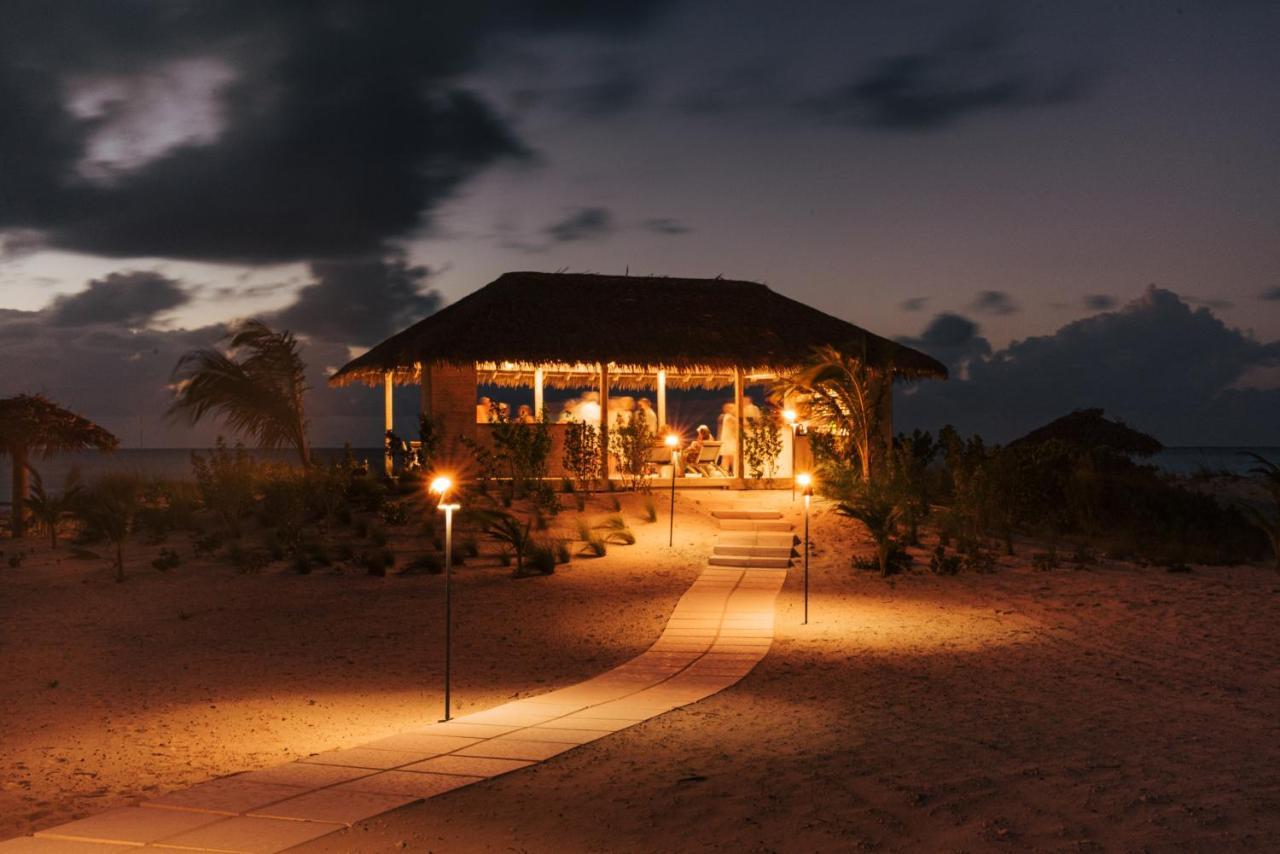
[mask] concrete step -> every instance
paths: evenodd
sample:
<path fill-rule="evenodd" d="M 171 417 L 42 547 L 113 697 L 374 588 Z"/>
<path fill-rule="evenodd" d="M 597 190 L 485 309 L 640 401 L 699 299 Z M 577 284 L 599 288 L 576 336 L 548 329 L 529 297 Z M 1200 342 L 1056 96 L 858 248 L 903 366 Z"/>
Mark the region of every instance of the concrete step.
<path fill-rule="evenodd" d="M 712 510 L 711 514 L 713 518 L 731 520 L 775 520 L 783 518 L 783 514 L 776 511 L 750 510 Z"/>
<path fill-rule="evenodd" d="M 790 558 L 796 556 L 796 552 L 789 546 L 783 547 L 777 547 L 742 545 L 716 545 L 713 550 L 713 556 L 738 557 L 749 557 Z"/>
<path fill-rule="evenodd" d="M 717 519 L 718 527 L 724 531 L 749 531 L 786 532 L 795 530 L 794 524 L 786 521 L 725 519 Z"/>
<path fill-rule="evenodd" d="M 712 556 L 709 560 L 710 565 L 715 566 L 746 568 L 775 569 L 787 569 L 790 565 L 789 558 L 730 556 Z"/>

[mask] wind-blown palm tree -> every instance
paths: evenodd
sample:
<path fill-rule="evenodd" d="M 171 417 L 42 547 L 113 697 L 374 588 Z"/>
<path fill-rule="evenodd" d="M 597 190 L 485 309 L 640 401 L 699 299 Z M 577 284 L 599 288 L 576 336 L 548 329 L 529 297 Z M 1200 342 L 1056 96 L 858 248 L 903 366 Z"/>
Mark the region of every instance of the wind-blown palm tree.
<path fill-rule="evenodd" d="M 54 453 L 90 449 L 112 451 L 119 445 L 118 439 L 105 429 L 84 418 L 57 405 L 40 395 L 20 395 L 0 400 L 0 454 L 8 454 L 12 459 L 11 528 L 14 539 L 25 536 L 26 522 L 25 504 L 28 492 L 29 457 L 36 452 L 47 458 Z"/>
<path fill-rule="evenodd" d="M 815 349 L 810 363 L 798 372 L 779 381 L 777 391 L 784 396 L 798 396 L 808 401 L 810 423 L 833 437 L 841 457 L 857 456 L 863 480 L 869 480 L 872 473 L 873 457 L 881 443 L 881 433 L 892 375 L 891 369 L 872 369 L 864 358 L 845 353 L 831 346 L 824 346 Z"/>
<path fill-rule="evenodd" d="M 275 332 L 259 320 L 249 320 L 232 329 L 226 337 L 227 349 L 208 348 L 189 352 L 182 356 L 173 372 L 178 396 L 169 409 L 170 415 L 185 418 L 193 425 L 210 414 L 219 414 L 230 429 L 249 437 L 265 448 L 293 447 L 304 467 L 311 463 L 304 404 L 305 365 L 300 356 L 298 342 L 289 330 Z"/>

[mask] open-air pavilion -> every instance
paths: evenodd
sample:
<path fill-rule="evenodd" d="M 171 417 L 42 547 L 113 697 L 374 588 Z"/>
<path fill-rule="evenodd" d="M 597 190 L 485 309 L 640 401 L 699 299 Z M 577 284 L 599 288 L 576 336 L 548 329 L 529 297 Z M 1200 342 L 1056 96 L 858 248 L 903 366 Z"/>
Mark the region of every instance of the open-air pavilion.
<path fill-rule="evenodd" d="M 744 390 L 749 384 L 766 383 L 803 365 L 817 347 L 830 346 L 863 358 L 871 369 L 890 373 L 895 381 L 947 377 L 946 368 L 933 358 L 789 298 L 759 283 L 729 280 L 558 273 L 511 272 L 384 341 L 338 370 L 329 380 L 335 387 L 358 383 L 384 388 L 386 429 L 391 430 L 393 390 L 396 385 L 419 385 L 421 412 L 435 418 L 449 447 L 463 437 L 485 443 L 489 426 L 476 418 L 477 389 L 481 384 L 532 388 L 536 417 L 542 417 L 545 389 L 591 387 L 598 391 L 602 446 L 608 448 L 611 390 L 647 390 L 655 395 L 658 424 L 666 424 L 668 389 L 732 389 L 737 413 L 743 413 Z M 559 468 L 564 425 L 553 424 L 553 471 Z M 714 483 L 719 486 L 745 486 L 741 464 L 735 477 Z M 883 429 L 892 431 L 891 401 L 885 401 Z M 793 474 L 785 464 L 780 472 L 787 479 Z"/>

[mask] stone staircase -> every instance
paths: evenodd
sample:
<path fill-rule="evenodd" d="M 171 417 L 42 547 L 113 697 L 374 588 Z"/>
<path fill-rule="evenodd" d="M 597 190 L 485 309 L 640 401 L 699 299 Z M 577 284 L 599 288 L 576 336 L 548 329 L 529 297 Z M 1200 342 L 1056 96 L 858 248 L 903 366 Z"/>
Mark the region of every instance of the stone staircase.
<path fill-rule="evenodd" d="M 792 523 L 785 520 L 782 513 L 775 511 L 734 509 L 711 511 L 720 529 L 709 563 L 713 566 L 755 569 L 788 569 L 793 558 L 797 556 L 796 547 L 798 543 Z"/>

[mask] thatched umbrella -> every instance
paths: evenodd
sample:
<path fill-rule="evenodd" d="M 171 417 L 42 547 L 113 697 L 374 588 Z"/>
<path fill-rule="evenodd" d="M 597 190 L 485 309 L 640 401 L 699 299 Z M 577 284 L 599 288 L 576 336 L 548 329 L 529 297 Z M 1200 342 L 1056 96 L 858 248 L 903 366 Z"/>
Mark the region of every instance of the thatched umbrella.
<path fill-rule="evenodd" d="M 40 395 L 20 395 L 0 400 L 0 452 L 12 456 L 12 504 L 11 525 L 14 539 L 25 535 L 24 505 L 28 489 L 27 474 L 29 455 L 34 452 L 46 457 L 58 452 L 94 449 L 105 451 L 114 450 L 120 442 L 113 434 L 90 421 L 57 405 Z"/>
<path fill-rule="evenodd" d="M 1106 419 L 1102 408 L 1092 408 L 1074 411 L 1047 424 L 1010 443 L 1011 446 L 1039 444 L 1053 440 L 1060 441 L 1073 447 L 1088 449 L 1107 449 L 1121 454 L 1148 457 L 1160 452 L 1164 446 L 1155 438 L 1132 428 L 1120 421 Z"/>

